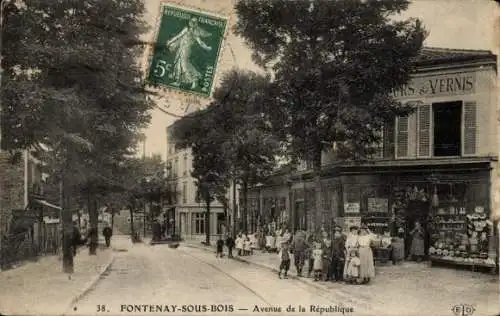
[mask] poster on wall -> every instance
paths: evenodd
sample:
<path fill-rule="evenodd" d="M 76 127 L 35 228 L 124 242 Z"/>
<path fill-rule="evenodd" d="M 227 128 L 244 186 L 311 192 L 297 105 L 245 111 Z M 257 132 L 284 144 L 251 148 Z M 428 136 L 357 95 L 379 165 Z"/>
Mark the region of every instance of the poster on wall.
<path fill-rule="evenodd" d="M 360 213 L 360 203 L 345 203 L 344 206 L 344 213 L 348 214 L 359 213 Z"/>
<path fill-rule="evenodd" d="M 344 217 L 343 222 L 344 231 L 349 231 L 350 227 L 354 226 L 359 227 L 361 226 L 361 217 L 359 216 L 354 216 L 352 217 Z"/>
<path fill-rule="evenodd" d="M 368 212 L 373 213 L 387 213 L 389 209 L 388 203 L 388 199 L 382 198 L 368 198 Z"/>
<path fill-rule="evenodd" d="M 203 12 L 167 4 L 162 7 L 159 28 L 149 70 L 148 79 L 149 83 L 184 92 L 208 97 L 210 96 L 227 25 L 227 19 Z"/>

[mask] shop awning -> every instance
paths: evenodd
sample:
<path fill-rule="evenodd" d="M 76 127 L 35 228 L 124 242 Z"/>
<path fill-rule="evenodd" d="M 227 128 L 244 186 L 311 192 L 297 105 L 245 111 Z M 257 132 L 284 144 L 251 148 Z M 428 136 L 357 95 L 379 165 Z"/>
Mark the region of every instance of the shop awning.
<path fill-rule="evenodd" d="M 62 210 L 61 209 L 60 207 L 50 203 L 44 200 L 35 199 L 34 201 L 40 204 L 48 207 L 51 208 L 58 210 Z"/>

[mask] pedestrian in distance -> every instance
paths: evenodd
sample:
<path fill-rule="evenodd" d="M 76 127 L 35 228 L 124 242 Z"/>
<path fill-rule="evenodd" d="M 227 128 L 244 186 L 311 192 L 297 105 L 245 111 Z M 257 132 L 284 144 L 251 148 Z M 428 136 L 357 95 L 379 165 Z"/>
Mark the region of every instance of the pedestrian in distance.
<path fill-rule="evenodd" d="M 241 232 L 237 237 L 235 242 L 235 246 L 237 251 L 238 256 L 242 256 L 243 254 L 243 238 Z"/>
<path fill-rule="evenodd" d="M 222 258 L 224 256 L 223 251 L 224 242 L 221 235 L 219 238 L 216 243 L 216 255 L 217 259 L 218 257 Z"/>
<path fill-rule="evenodd" d="M 345 250 L 346 258 L 349 258 L 349 254 L 351 253 L 351 250 L 357 250 L 359 247 L 358 238 L 359 240 L 359 230 L 357 226 L 351 226 L 349 229 L 349 233 L 347 236 L 345 243 Z M 348 260 L 345 261 L 344 272 L 344 279 L 347 277 L 345 273 L 347 272 L 347 270 Z"/>
<path fill-rule="evenodd" d="M 333 242 L 332 243 L 332 273 L 333 271 L 332 281 L 338 281 L 336 282 L 342 281 L 343 277 L 343 273 L 345 262 L 345 237 L 342 233 L 341 227 L 337 226 L 335 229 Z"/>
<path fill-rule="evenodd" d="M 362 282 L 359 278 L 360 274 L 359 272 L 361 263 L 359 256 L 358 258 L 358 251 L 354 249 L 351 249 L 348 255 L 347 266 L 345 273 L 345 279 L 346 283 L 351 284 L 358 284 Z"/>
<path fill-rule="evenodd" d="M 307 252 L 309 247 L 306 240 L 305 231 L 298 231 L 293 238 L 292 241 L 290 250 L 294 255 L 294 262 L 298 277 L 301 277 L 304 264 L 308 254 Z M 309 255 L 310 258 L 310 252 Z"/>
<path fill-rule="evenodd" d="M 248 235 L 244 235 L 244 240 L 243 245 L 244 255 L 247 256 L 251 254 L 251 243 L 250 239 Z"/>
<path fill-rule="evenodd" d="M 281 280 L 281 276 L 282 270 L 284 273 L 284 278 L 287 279 L 288 277 L 288 271 L 290 268 L 290 263 L 291 261 L 290 256 L 290 252 L 288 242 L 283 242 L 280 248 L 279 256 L 280 260 L 279 272 L 278 275 Z"/>
<path fill-rule="evenodd" d="M 108 223 L 106 226 L 105 226 L 102 233 L 105 239 L 106 247 L 110 247 L 111 238 L 112 236 L 112 230 Z"/>
<path fill-rule="evenodd" d="M 307 259 L 308 257 L 308 277 L 311 277 L 311 275 L 313 271 L 314 260 L 312 256 L 312 252 L 314 247 L 315 240 L 314 242 L 314 236 L 310 233 L 308 233 L 307 240 L 307 248 L 305 252 L 306 256 Z"/>
<path fill-rule="evenodd" d="M 360 235 L 358 239 L 359 249 L 360 268 L 359 271 L 360 277 L 364 284 L 368 284 L 375 276 L 374 259 L 372 250 L 371 245 L 374 239 L 374 235 L 370 231 L 366 225 L 363 225 L 360 231 Z"/>
<path fill-rule="evenodd" d="M 235 242 L 231 235 L 228 235 L 226 239 L 226 245 L 228 249 L 228 256 L 229 258 L 233 258 L 233 256 L 232 252 L 235 245 Z"/>
<path fill-rule="evenodd" d="M 415 260 L 419 262 L 423 259 L 425 255 L 424 244 L 424 236 L 425 238 L 424 230 L 421 225 L 419 221 L 415 222 L 415 226 L 410 232 L 411 240 L 411 244 L 410 253 L 408 259 L 409 260 Z"/>
<path fill-rule="evenodd" d="M 333 241 L 331 240 L 327 231 L 323 231 L 322 234 L 322 239 L 323 259 L 322 280 L 326 281 L 330 281 L 332 278 L 332 243 Z"/>
<path fill-rule="evenodd" d="M 322 245 L 319 241 L 314 244 L 314 248 L 312 252 L 313 265 L 314 275 L 314 281 L 319 281 L 322 273 L 323 265 L 323 252 Z"/>
<path fill-rule="evenodd" d="M 405 241 L 404 240 L 404 229 L 400 228 L 396 237 L 393 238 L 392 243 L 392 252 L 391 257 L 393 264 L 397 264 L 403 261 L 405 252 L 404 245 Z"/>

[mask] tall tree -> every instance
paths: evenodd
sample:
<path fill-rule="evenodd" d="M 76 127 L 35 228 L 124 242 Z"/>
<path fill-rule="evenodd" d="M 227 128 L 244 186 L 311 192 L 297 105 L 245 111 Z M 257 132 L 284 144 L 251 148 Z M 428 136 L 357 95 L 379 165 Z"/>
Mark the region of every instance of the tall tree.
<path fill-rule="evenodd" d="M 392 16 L 407 9 L 410 1 L 406 0 L 373 1 L 351 0 L 298 0 L 291 6 L 287 0 L 268 1 L 264 0 L 239 0 L 236 5 L 238 20 L 235 26 L 235 32 L 244 38 L 254 51 L 253 57 L 257 63 L 272 70 L 274 77 L 269 113 L 276 131 L 289 138 L 290 153 L 297 158 L 312 162 L 315 179 L 315 202 L 317 215 L 321 206 L 322 192 L 320 177 L 322 152 L 336 145 L 338 158 L 342 160 L 356 160 L 369 158 L 373 151 L 373 144 L 381 141 L 380 130 L 397 116 L 408 114 L 412 109 L 399 103 L 390 96 L 391 90 L 407 83 L 413 68 L 412 60 L 419 53 L 426 33 L 420 22 L 413 19 L 398 21 L 391 20 Z M 321 223 L 319 216 L 315 216 L 312 227 L 318 229 Z"/>
<path fill-rule="evenodd" d="M 145 96 L 141 81 L 142 73 L 136 61 L 141 51 L 130 43 L 138 42 L 141 34 L 146 30 L 142 17 L 144 10 L 143 2 L 139 0 L 63 0 L 51 3 L 41 0 L 12 1 L 5 11 L 3 57 L 2 64 L 4 71 L 2 90 L 2 147 L 11 150 L 31 147 L 43 142 L 55 151 L 65 194 L 69 196 L 70 186 L 81 186 L 84 182 L 90 197 L 89 205 L 95 205 L 96 193 L 102 174 L 118 163 L 123 156 L 129 154 L 139 130 L 149 122 L 150 116 L 148 112 L 152 105 Z M 91 227 L 97 230 L 97 210 L 92 206 Z M 68 205 L 63 205 L 67 221 Z M 95 244 L 97 237 L 95 233 L 92 238 Z"/>
<path fill-rule="evenodd" d="M 277 164 L 276 157 L 280 151 L 280 139 L 274 135 L 264 107 L 270 83 L 269 78 L 251 71 L 234 69 L 223 75 L 220 86 L 214 92 L 215 105 L 210 114 L 215 117 L 224 117 L 224 120 L 216 125 L 226 137 L 222 148 L 228 160 L 234 182 L 240 184 L 243 204 L 241 213 L 242 217 L 240 230 L 248 231 L 248 187 L 261 181 L 273 171 Z"/>

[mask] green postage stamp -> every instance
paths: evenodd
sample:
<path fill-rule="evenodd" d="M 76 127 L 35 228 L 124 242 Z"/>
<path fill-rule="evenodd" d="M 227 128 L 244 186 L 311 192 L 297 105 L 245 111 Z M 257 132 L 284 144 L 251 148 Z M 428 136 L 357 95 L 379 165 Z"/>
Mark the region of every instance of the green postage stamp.
<path fill-rule="evenodd" d="M 179 8 L 174 6 L 164 5 L 162 9 L 162 15 L 155 46 L 149 70 L 148 81 L 153 84 L 160 85 L 190 93 L 206 96 L 210 96 L 214 78 L 216 72 L 218 59 L 227 25 L 227 19 L 213 16 L 200 12 Z"/>

